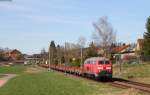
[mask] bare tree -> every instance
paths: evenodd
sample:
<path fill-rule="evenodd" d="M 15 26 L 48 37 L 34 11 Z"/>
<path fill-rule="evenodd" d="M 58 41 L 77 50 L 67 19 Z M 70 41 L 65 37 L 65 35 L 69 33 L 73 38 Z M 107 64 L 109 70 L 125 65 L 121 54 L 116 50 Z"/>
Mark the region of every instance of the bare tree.
<path fill-rule="evenodd" d="M 81 55 L 79 56 L 81 56 L 81 60 L 80 64 L 82 67 L 83 63 L 83 49 L 86 43 L 86 38 L 82 36 L 80 36 L 78 40 L 78 44 L 79 42 L 81 53 L 80 51 Z"/>
<path fill-rule="evenodd" d="M 3 58 L 4 50 L 1 48 L 0 49 L 0 62 Z"/>
<path fill-rule="evenodd" d="M 113 29 L 113 28 L 109 22 L 108 21 L 107 17 L 101 17 L 98 22 L 94 23 L 93 25 L 96 31 L 94 32 L 93 37 L 93 38 L 98 46 L 100 46 L 103 52 L 102 51 L 103 54 L 102 55 L 106 57 L 108 57 L 109 56 L 111 44 L 115 42 L 116 40 L 116 34 Z"/>
<path fill-rule="evenodd" d="M 86 43 L 86 38 L 82 36 L 80 36 L 78 40 L 79 45 L 82 47 L 84 47 Z"/>
<path fill-rule="evenodd" d="M 65 58 L 67 65 L 69 64 L 70 60 L 73 56 L 73 52 L 72 52 L 74 48 L 72 43 L 66 42 L 65 45 Z"/>
<path fill-rule="evenodd" d="M 64 50 L 65 48 L 64 52 L 65 51 L 64 55 L 65 57 L 65 65 L 68 65 L 69 63 L 69 58 L 70 58 L 69 54 L 70 48 L 70 44 L 67 42 L 65 42 Z"/>
<path fill-rule="evenodd" d="M 43 56 L 46 52 L 45 48 L 42 48 L 41 50 L 41 54 L 43 54 Z"/>
<path fill-rule="evenodd" d="M 41 50 L 41 54 L 42 62 L 45 63 L 46 62 L 47 56 L 45 48 L 42 48 Z"/>

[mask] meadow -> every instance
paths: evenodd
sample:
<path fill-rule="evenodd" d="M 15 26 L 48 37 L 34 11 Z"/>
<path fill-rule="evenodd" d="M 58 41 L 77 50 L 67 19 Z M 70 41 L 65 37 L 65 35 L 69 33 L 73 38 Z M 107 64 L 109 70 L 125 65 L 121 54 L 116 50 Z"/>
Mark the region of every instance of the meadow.
<path fill-rule="evenodd" d="M 145 62 L 147 63 L 133 64 L 122 64 L 122 69 L 120 73 L 119 66 L 120 65 L 114 65 L 113 72 L 114 77 L 121 77 L 122 78 L 131 80 L 141 82 L 150 84 L 150 62 Z"/>
<path fill-rule="evenodd" d="M 50 72 L 44 69 L 40 68 L 36 66 L 27 66 L 22 65 L 18 66 L 0 67 L 0 73 L 13 73 L 18 75 L 14 78 L 8 81 L 4 86 L 0 88 L 0 95 L 128 95 L 130 92 L 130 95 L 149 95 L 146 93 L 144 93 L 134 89 L 122 89 L 113 87 L 106 83 L 99 83 L 88 80 L 81 79 L 79 78 L 71 77 L 67 75 L 53 71 L 50 71 Z"/>

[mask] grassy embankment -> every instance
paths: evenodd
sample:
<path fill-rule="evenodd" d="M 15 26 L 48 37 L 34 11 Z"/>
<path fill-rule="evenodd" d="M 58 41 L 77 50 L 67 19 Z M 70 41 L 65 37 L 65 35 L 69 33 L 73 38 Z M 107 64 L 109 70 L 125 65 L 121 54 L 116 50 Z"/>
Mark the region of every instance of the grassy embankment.
<path fill-rule="evenodd" d="M 24 73 L 25 69 L 26 71 L 27 66 L 21 65 L 13 65 L 11 66 L 7 65 L 5 66 L 1 66 L 0 69 L 0 74 L 20 74 Z"/>
<path fill-rule="evenodd" d="M 18 76 L 12 79 L 1 88 L 0 89 L 0 95 L 129 95 L 130 92 L 130 95 L 146 95 L 146 93 L 140 92 L 136 90 L 132 89 L 123 90 L 121 89 L 110 86 L 108 84 L 98 83 L 90 81 L 86 81 L 82 79 L 78 78 L 69 77 L 61 73 L 53 72 L 54 71 L 48 72 L 47 71 L 42 69 L 29 66 L 12 66 L 10 67 L 0 67 L 0 73 L 14 73 L 18 75 Z"/>
<path fill-rule="evenodd" d="M 126 64 L 122 65 L 122 70 L 120 74 L 119 67 L 120 66 L 115 65 L 113 69 L 114 76 L 117 76 L 118 78 L 118 76 L 122 78 L 129 79 L 135 81 L 146 83 L 149 83 L 150 85 L 150 62 L 146 63 L 138 64 Z"/>

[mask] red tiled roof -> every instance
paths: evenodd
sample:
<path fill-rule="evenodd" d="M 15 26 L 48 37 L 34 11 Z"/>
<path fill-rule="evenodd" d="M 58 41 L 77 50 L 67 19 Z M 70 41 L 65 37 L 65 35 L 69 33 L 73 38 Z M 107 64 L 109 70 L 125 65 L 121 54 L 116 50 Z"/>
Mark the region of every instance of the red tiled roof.
<path fill-rule="evenodd" d="M 124 46 L 119 46 L 112 49 L 113 52 L 120 52 L 128 48 L 130 45 L 126 45 Z"/>
<path fill-rule="evenodd" d="M 21 52 L 19 50 L 15 49 L 10 52 L 12 55 L 12 53 L 16 53 L 21 54 Z"/>

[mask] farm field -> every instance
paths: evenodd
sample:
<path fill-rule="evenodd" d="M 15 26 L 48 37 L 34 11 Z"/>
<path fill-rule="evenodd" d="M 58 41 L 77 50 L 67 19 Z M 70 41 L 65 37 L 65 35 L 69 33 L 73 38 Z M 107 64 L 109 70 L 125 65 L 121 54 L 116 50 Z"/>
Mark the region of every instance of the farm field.
<path fill-rule="evenodd" d="M 46 70 L 36 66 L 27 66 L 19 65 L 21 66 L 2 67 L 0 67 L 0 73 L 7 73 L 16 74 L 18 75 L 14 78 L 8 81 L 4 86 L 0 88 L 0 95 L 149 95 L 146 93 L 144 93 L 134 89 L 122 89 L 116 88 L 111 86 L 106 83 L 98 83 L 88 80 L 86 80 L 78 78 L 70 77 L 64 74 L 53 71 L 49 72 Z"/>
<path fill-rule="evenodd" d="M 150 62 L 146 63 L 138 64 L 126 64 L 122 65 L 122 70 L 120 74 L 119 70 L 119 66 L 114 66 L 113 71 L 113 75 L 117 77 L 120 77 L 126 79 L 133 80 L 134 81 L 146 83 L 150 84 Z"/>

